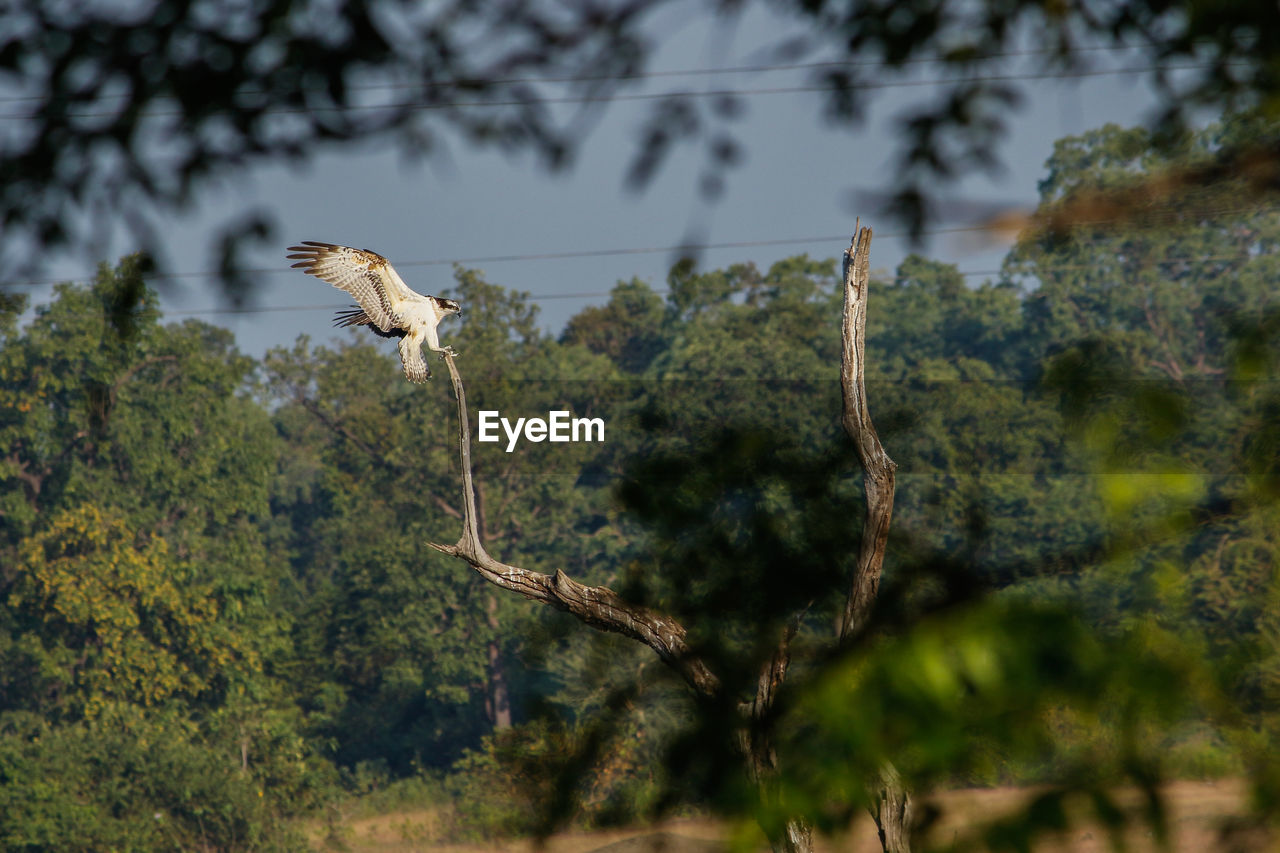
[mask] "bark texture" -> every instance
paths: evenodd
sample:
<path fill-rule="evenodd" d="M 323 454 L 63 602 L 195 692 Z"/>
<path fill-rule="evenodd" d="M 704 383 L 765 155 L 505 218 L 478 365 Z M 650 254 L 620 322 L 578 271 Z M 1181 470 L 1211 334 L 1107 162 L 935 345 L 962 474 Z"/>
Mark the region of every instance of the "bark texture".
<path fill-rule="evenodd" d="M 897 772 L 891 765 L 882 770 L 876 808 L 873 814 L 884 853 L 910 853 L 910 832 L 913 814 L 912 802 Z"/>

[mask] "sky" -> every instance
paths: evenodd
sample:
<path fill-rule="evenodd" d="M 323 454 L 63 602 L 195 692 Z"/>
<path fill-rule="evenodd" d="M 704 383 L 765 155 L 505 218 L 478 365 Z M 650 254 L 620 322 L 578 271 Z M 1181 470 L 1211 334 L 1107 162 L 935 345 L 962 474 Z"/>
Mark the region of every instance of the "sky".
<path fill-rule="evenodd" d="M 854 192 L 891 192 L 896 115 L 932 96 L 943 69 L 923 65 L 910 85 L 880 90 L 864 124 L 851 130 L 822 121 L 820 93 L 749 94 L 734 130 L 747 152 L 717 203 L 707 205 L 696 190 L 703 149 L 678 150 L 643 191 L 627 191 L 623 183 L 648 102 L 627 101 L 610 104 L 571 170 L 551 175 L 529 155 L 508 157 L 491 150 L 473 150 L 454 141 L 444 155 L 408 163 L 393 146 L 347 146 L 325 149 L 299 165 L 262 164 L 221 180 L 203 190 L 190 210 L 163 216 L 159 234 L 168 268 L 180 275 L 160 284 L 162 311 L 171 319 L 194 317 L 232 329 L 242 350 L 254 355 L 292 343 L 301 333 L 323 342 L 360 332 L 332 330 L 332 311 L 350 302 L 342 293 L 289 267 L 284 248 L 302 240 L 321 240 L 372 249 L 388 257 L 411 288 L 437 294 L 452 282 L 452 261 L 483 270 L 490 281 L 532 294 L 544 328 L 554 333 L 586 305 L 603 303 L 615 282 L 638 277 L 661 289 L 677 247 L 697 222 L 707 243 L 699 264 L 708 269 L 749 261 L 762 268 L 793 254 L 835 258 L 848 245 L 856 214 L 876 229 L 871 266 L 891 271 L 912 248 L 895 226 L 853 206 Z M 1130 125 L 1143 121 L 1155 98 L 1139 76 L 1116 74 L 1072 80 L 1026 80 L 1024 106 L 1007 117 L 1008 136 L 998 152 L 1002 174 L 968 176 L 943 195 L 1032 206 L 1054 140 L 1113 122 Z M 776 39 L 786 23 L 759 11 L 747 16 L 726 46 L 706 19 L 666 32 L 652 69 L 665 72 L 730 68 L 752 62 L 755 49 Z M 266 209 L 275 219 L 278 248 L 251 253 L 254 287 L 248 311 L 233 313 L 207 271 L 217 267 L 209 245 L 217 226 L 252 208 Z M 800 71 L 662 76 L 636 93 L 675 88 L 768 90 L 812 82 Z M 976 245 L 972 235 L 942 234 L 915 249 L 975 273 L 998 268 L 1005 248 Z M 51 262 L 48 279 L 86 280 L 93 265 L 87 257 L 61 257 Z M 1132 66 L 1134 60 L 1110 52 L 1099 56 L 1098 67 Z M 108 259 L 133 249 L 120 233 L 106 250 Z M 35 304 L 49 299 L 52 287 L 25 287 Z M 990 277 L 976 273 L 967 279 L 975 285 Z"/>

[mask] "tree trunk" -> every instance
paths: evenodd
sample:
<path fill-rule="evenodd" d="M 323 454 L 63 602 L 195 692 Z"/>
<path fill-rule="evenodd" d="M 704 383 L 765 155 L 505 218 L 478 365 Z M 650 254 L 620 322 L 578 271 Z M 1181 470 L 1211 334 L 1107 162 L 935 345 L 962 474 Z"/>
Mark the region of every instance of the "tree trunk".
<path fill-rule="evenodd" d="M 487 596 L 486 606 L 488 623 L 494 633 L 487 646 L 488 664 L 488 674 L 485 699 L 486 711 L 495 731 L 500 731 L 511 727 L 512 721 L 509 692 L 505 676 L 505 670 L 501 655 L 501 646 L 498 639 L 499 620 L 497 615 L 498 603 L 497 598 L 491 592 Z"/>
<path fill-rule="evenodd" d="M 894 501 L 896 465 L 884 450 L 869 414 L 864 378 L 865 327 L 869 285 L 869 252 L 872 233 L 870 228 L 859 228 L 851 246 L 844 255 L 844 308 L 842 328 L 843 348 L 841 370 L 842 400 L 842 425 L 854 444 L 864 475 L 865 509 L 860 550 L 840 628 L 840 640 L 853 639 L 866 627 L 878 591 Z"/>
<path fill-rule="evenodd" d="M 884 853 L 910 853 L 910 840 L 909 835 L 912 822 L 912 804 L 909 794 L 903 786 L 896 770 L 890 765 L 882 771 L 876 809 L 873 814 Z"/>
<path fill-rule="evenodd" d="M 486 597 L 486 621 L 493 634 L 487 644 L 487 673 L 484 699 L 486 715 L 495 732 L 510 728 L 512 722 L 509 696 L 501 654 L 501 645 L 499 641 L 500 621 L 498 617 L 498 600 L 491 590 Z M 484 490 L 478 483 L 475 490 L 475 523 L 477 531 L 483 536 L 489 530 L 485 511 Z"/>
<path fill-rule="evenodd" d="M 756 696 L 749 705 L 743 747 L 752 779 L 758 787 L 763 801 L 771 803 L 776 799 L 777 757 L 772 734 L 773 718 L 770 712 L 774 704 L 776 693 L 785 680 L 791 658 L 790 645 L 799 627 L 801 618 L 797 617 L 784 628 L 774 653 L 761 669 L 757 682 Z M 812 829 L 806 821 L 791 819 L 780 828 L 763 827 L 769 836 L 773 853 L 813 853 Z"/>
<path fill-rule="evenodd" d="M 772 845 L 772 853 L 813 853 L 812 829 L 806 822 L 798 820 L 789 820 L 784 827 L 784 835 L 780 843 L 776 840 Z"/>

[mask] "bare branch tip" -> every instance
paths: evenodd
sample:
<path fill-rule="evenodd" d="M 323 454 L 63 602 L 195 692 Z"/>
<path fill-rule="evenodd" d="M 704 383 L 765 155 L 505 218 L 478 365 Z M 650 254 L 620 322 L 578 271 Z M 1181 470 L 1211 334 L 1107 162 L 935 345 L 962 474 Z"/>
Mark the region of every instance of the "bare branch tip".
<path fill-rule="evenodd" d="M 855 219 L 855 226 L 853 235 L 851 239 L 850 247 L 845 251 L 845 255 L 850 259 L 855 258 L 860 250 L 864 250 L 869 247 L 869 243 L 872 235 L 872 230 L 870 226 L 864 227 L 860 225 L 860 217 Z"/>

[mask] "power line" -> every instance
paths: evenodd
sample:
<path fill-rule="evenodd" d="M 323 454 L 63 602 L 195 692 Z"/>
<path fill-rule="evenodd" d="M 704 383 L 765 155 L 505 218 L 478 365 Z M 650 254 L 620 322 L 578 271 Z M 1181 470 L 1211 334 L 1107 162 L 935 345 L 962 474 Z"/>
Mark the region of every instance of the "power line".
<path fill-rule="evenodd" d="M 163 312 L 165 317 L 189 316 L 228 315 L 314 311 L 335 311 L 350 308 L 350 303 L 320 304 L 281 306 L 266 306 L 246 308 L 202 309 Z M 1190 257 L 1170 258 L 1151 262 L 1156 266 L 1233 261 L 1245 261 L 1265 257 L 1276 257 L 1279 253 L 1236 253 L 1228 255 L 1209 255 Z M 613 291 L 581 291 L 528 296 L 530 302 L 576 299 L 599 298 L 611 296 Z M 1072 264 L 1042 265 L 1026 273 L 1014 273 L 1019 276 L 1049 272 L 1074 271 L 1085 269 L 1096 269 L 1099 264 Z M 975 270 L 956 270 L 957 274 L 966 277 L 1003 275 L 1007 270 L 996 268 Z M 899 284 L 911 278 L 906 276 L 896 276 L 889 280 Z M 661 295 L 669 293 L 669 288 L 652 288 L 651 292 Z"/>
<path fill-rule="evenodd" d="M 790 245 L 819 244 L 840 244 L 849 239 L 847 234 L 754 240 L 675 244 L 653 247 L 615 247 L 606 249 L 411 260 L 393 260 L 393 267 L 445 266 L 575 259 L 650 254 L 666 254 Z M 84 284 L 92 280 L 90 276 L 1 283 L 0 288 L 45 287 L 63 283 Z M 147 276 L 151 282 L 183 279 L 210 279 L 223 277 L 221 271 L 184 271 Z M 981 225 L 926 229 L 919 232 L 920 236 L 991 232 L 991 225 Z M 283 265 L 272 267 L 235 269 L 237 275 L 266 275 L 293 274 L 293 268 Z M 1248 206 L 1216 209 L 1212 211 L 1215 216 L 1261 212 L 1275 209 L 1273 205 L 1252 205 Z M 1188 261 L 1234 260 L 1257 256 L 1231 255 L 1184 259 Z M 912 232 L 886 232 L 876 235 L 883 239 L 913 237 Z M 962 273 L 966 275 L 998 274 L 1002 270 L 981 270 Z M 1041 269 L 1074 269 L 1095 266 L 1089 265 L 1063 265 Z M 1105 224 L 1109 219 L 1076 223 L 1083 226 Z M 560 294 L 540 298 L 571 298 L 580 294 Z M 225 309 L 227 313 L 238 313 L 240 309 Z M 1158 263 L 1174 263 L 1176 259 Z M 609 295 L 605 293 L 580 295 Z"/>
<path fill-rule="evenodd" d="M 393 266 L 400 267 L 444 266 L 571 259 L 699 251 L 817 243 L 841 243 L 849 239 L 848 234 L 837 236 L 821 236 L 726 242 L 680 244 L 652 247 L 622 247 L 593 250 L 480 256 L 442 259 L 407 260 L 393 260 Z M 220 278 L 223 274 L 217 271 L 189 271 L 168 273 L 149 277 L 152 281 L 194 278 Z M 43 287 L 65 282 L 86 282 L 90 278 L 69 279 L 65 278 L 6 283 L 2 287 Z M 240 275 L 281 274 L 295 272 L 284 264 L 278 267 L 252 268 L 236 270 Z M 930 235 L 989 230 L 984 226 L 926 230 L 920 233 Z M 911 236 L 906 232 L 879 234 L 883 238 L 890 238 Z"/>
<path fill-rule="evenodd" d="M 162 312 L 165 318 L 195 316 L 234 315 L 291 312 L 328 311 L 344 310 L 350 307 L 349 303 L 323 303 L 319 304 L 180 310 Z M 1238 253 L 1227 255 L 1211 255 L 1170 258 L 1151 262 L 1157 266 L 1228 261 L 1245 261 L 1265 257 L 1276 257 L 1278 253 Z M 611 295 L 613 291 L 579 291 L 528 296 L 529 301 L 536 302 L 570 299 L 603 298 Z M 1035 267 L 1034 273 L 1069 271 L 1098 268 L 1098 264 L 1073 264 L 1043 265 Z M 999 268 L 971 270 L 956 270 L 957 274 L 966 277 L 1003 275 L 1007 271 Z M 755 243 L 728 244 L 724 246 L 771 244 L 781 241 L 760 241 Z M 652 292 L 660 295 L 669 293 L 669 288 L 653 288 Z M 904 276 L 895 276 L 891 281 L 900 283 L 911 279 Z M 841 240 L 845 238 L 821 238 L 825 241 Z M 292 272 L 292 270 L 273 270 L 266 272 Z M 654 250 L 622 250 L 627 251 L 658 251 Z"/>
<path fill-rule="evenodd" d="M 593 82 L 612 80 L 636 80 L 728 74 L 749 74 L 843 68 L 889 67 L 881 60 L 827 60 L 793 63 L 762 63 L 720 67 L 670 70 L 652 70 L 618 74 L 586 74 L 544 77 L 536 76 L 486 79 L 482 78 L 443 81 L 447 84 L 458 85 L 481 83 L 492 85 Z M 1030 48 L 984 54 L 973 59 L 980 61 L 1042 55 L 1059 54 L 1058 48 Z M 386 91 L 418 88 L 421 83 L 369 83 L 349 85 L 348 89 L 355 91 Z M 1070 54 L 1106 52 L 1126 52 L 1145 49 L 1143 45 L 1096 45 L 1071 48 Z M 959 62 L 945 57 L 918 57 L 902 61 L 899 66 L 946 64 Z M 40 102 L 46 98 L 40 95 L 0 97 L 0 104 Z M 263 94 L 266 90 L 246 89 L 243 94 Z M 122 93 L 102 96 L 107 98 L 118 99 L 128 97 Z"/>
<path fill-rule="evenodd" d="M 706 98 L 814 93 L 836 91 L 837 87 L 828 84 L 746 89 L 725 88 L 721 89 L 672 91 L 659 93 L 604 94 L 591 96 L 571 96 L 493 101 L 410 102 L 381 104 L 297 107 L 271 107 L 263 110 L 264 114 L 282 115 L 324 112 L 342 112 L 392 110 L 422 111 L 464 108 L 491 108 L 525 106 L 534 103 L 541 105 L 557 105 L 654 101 L 675 98 Z M 1143 74 L 1159 70 L 1171 72 L 1202 70 L 1220 67 L 1217 63 L 1197 63 L 1171 66 L 1151 65 L 1123 68 L 973 76 L 967 77 L 869 82 L 858 83 L 853 88 L 860 90 L 1055 79 L 1080 79 L 1092 77 Z M 117 111 L 67 111 L 64 115 L 74 118 L 110 118 L 117 115 Z M 181 110 L 156 110 L 145 114 L 152 118 L 185 116 Z M 38 113 L 0 115 L 0 120 L 32 120 Z"/>
<path fill-rule="evenodd" d="M 221 308 L 172 311 L 162 311 L 163 317 L 188 316 L 237 315 L 268 313 L 324 311 L 335 311 L 351 309 L 352 302 L 343 303 L 296 305 L 264 306 L 237 308 Z M 574 299 L 601 298 L 611 296 L 611 291 L 585 291 L 577 292 L 528 296 L 529 301 L 534 302 Z M 665 294 L 670 291 L 666 287 L 651 290 L 657 294 Z"/>

